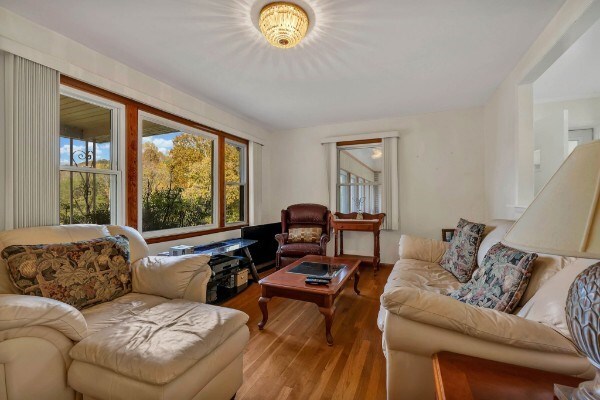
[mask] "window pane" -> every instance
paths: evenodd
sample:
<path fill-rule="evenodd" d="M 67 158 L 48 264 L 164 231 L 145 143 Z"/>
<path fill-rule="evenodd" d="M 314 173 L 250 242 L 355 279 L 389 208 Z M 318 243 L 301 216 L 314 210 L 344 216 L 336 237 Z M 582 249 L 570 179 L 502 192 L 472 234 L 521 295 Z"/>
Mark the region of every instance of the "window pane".
<path fill-rule="evenodd" d="M 60 171 L 60 224 L 67 224 L 89 223 L 96 224 L 111 224 L 110 196 L 112 176 L 101 174 L 80 172 Z"/>
<path fill-rule="evenodd" d="M 75 166 L 106 169 L 111 169 L 111 110 L 103 107 L 63 95 L 60 95 L 60 166 Z"/>
<path fill-rule="evenodd" d="M 245 161 L 244 160 L 244 151 L 245 147 L 227 142 L 225 144 L 225 181 L 227 185 L 225 190 L 225 205 L 226 223 L 231 223 L 245 221 L 245 186 L 239 184 L 244 182 Z M 232 186 L 231 183 L 238 183 Z"/>
<path fill-rule="evenodd" d="M 142 231 L 149 231 L 206 225 L 213 223 L 213 193 L 214 141 L 209 138 L 184 132 L 149 121 L 143 120 L 142 125 L 142 187 Z"/>
<path fill-rule="evenodd" d="M 350 187 L 348 186 L 341 186 L 340 189 L 340 212 L 345 213 L 349 213 L 350 211 Z"/>
<path fill-rule="evenodd" d="M 226 223 L 240 222 L 245 220 L 244 194 L 245 186 L 237 185 L 227 185 L 225 189 L 226 207 Z"/>
<path fill-rule="evenodd" d="M 228 183 L 240 183 L 242 176 L 242 154 L 243 150 L 241 147 L 235 146 L 229 143 L 225 143 L 225 181 Z"/>

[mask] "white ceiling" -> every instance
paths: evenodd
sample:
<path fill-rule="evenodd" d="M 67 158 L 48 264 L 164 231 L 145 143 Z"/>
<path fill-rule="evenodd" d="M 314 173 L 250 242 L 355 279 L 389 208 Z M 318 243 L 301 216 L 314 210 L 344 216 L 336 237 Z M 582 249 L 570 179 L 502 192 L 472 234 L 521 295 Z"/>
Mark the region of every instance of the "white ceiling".
<path fill-rule="evenodd" d="M 269 46 L 252 24 L 250 10 L 257 8 L 255 0 L 0 0 L 2 6 L 185 92 L 259 122 L 268 129 L 279 130 L 334 123 L 390 117 L 482 105 L 510 71 L 565 0 L 305 0 L 313 9 L 316 19 L 314 28 L 300 45 L 290 50 L 282 50 Z"/>
<path fill-rule="evenodd" d="M 355 148 L 345 150 L 350 154 L 350 155 L 357 159 L 368 167 L 374 171 L 382 171 L 382 158 L 373 158 L 373 149 L 377 148 L 382 152 L 382 145 L 375 145 L 375 146 Z"/>
<path fill-rule="evenodd" d="M 559 101 L 600 96 L 600 21 L 597 22 L 570 47 L 565 52 L 533 85 L 535 102 Z"/>

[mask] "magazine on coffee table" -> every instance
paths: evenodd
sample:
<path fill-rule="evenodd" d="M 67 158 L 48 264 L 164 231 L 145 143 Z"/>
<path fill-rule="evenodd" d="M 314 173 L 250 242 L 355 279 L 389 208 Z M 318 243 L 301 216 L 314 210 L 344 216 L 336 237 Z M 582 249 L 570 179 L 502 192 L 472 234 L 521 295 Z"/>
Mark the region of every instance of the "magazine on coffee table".
<path fill-rule="evenodd" d="M 286 272 L 291 273 L 307 275 L 325 277 L 329 277 L 333 278 L 342 270 L 347 267 L 342 264 L 334 265 L 325 263 L 311 262 L 303 262 Z"/>

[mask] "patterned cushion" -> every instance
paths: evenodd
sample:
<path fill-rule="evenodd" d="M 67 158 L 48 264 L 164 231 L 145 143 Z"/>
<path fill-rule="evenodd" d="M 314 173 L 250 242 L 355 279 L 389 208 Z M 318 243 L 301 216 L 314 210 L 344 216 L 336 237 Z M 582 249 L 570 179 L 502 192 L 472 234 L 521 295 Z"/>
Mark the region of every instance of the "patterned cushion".
<path fill-rule="evenodd" d="M 466 283 L 471 277 L 477 266 L 477 252 L 483 236 L 485 228 L 485 224 L 473 223 L 461 218 L 456 228 L 448 249 L 445 253 L 439 265 L 453 274 L 459 282 Z"/>
<path fill-rule="evenodd" d="M 129 256 L 129 241 L 124 235 L 108 236 L 91 240 L 71 243 L 38 245 L 15 245 L 7 247 L 1 253 L 2 258 L 6 261 L 11 281 L 22 294 L 51 298 L 71 305 L 79 309 L 99 303 L 106 302 L 131 292 L 131 276 Z"/>
<path fill-rule="evenodd" d="M 288 232 L 288 243 L 315 243 L 320 241 L 321 234 L 322 232 L 322 228 L 316 227 L 309 228 L 290 228 Z"/>
<path fill-rule="evenodd" d="M 484 258 L 482 265 L 473 275 L 470 281 L 454 292 L 450 293 L 451 297 L 468 304 L 492 309 L 509 313 L 513 311 L 517 306 L 527 287 L 533 266 L 533 262 L 537 258 L 537 254 L 523 252 L 498 243 L 492 246 Z"/>

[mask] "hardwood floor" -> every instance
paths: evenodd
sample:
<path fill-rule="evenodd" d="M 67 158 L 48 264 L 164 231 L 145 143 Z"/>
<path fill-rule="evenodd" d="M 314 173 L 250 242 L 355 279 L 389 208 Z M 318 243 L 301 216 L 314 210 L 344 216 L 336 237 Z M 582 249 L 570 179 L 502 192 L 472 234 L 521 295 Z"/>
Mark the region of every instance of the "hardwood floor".
<path fill-rule="evenodd" d="M 257 325 L 261 318 L 258 302 L 260 295 L 260 285 L 254 284 L 240 294 L 222 305 L 241 310 L 249 315 L 250 340 L 244 354 L 244 384 L 237 393 L 236 400 L 337 399 L 375 400 L 386 398 L 385 360 L 381 345 L 381 333 L 376 325 L 376 321 L 380 303 L 379 299 L 392 266 L 382 264 L 379 272 L 374 277 L 372 267 L 361 267 L 360 296 L 353 292 L 352 283 L 348 282 L 336 301 L 336 312 L 332 329 L 335 344 L 329 348 L 326 341 L 324 319 L 314 304 L 274 297 L 269 303 L 269 320 L 263 331 L 259 331 Z"/>

